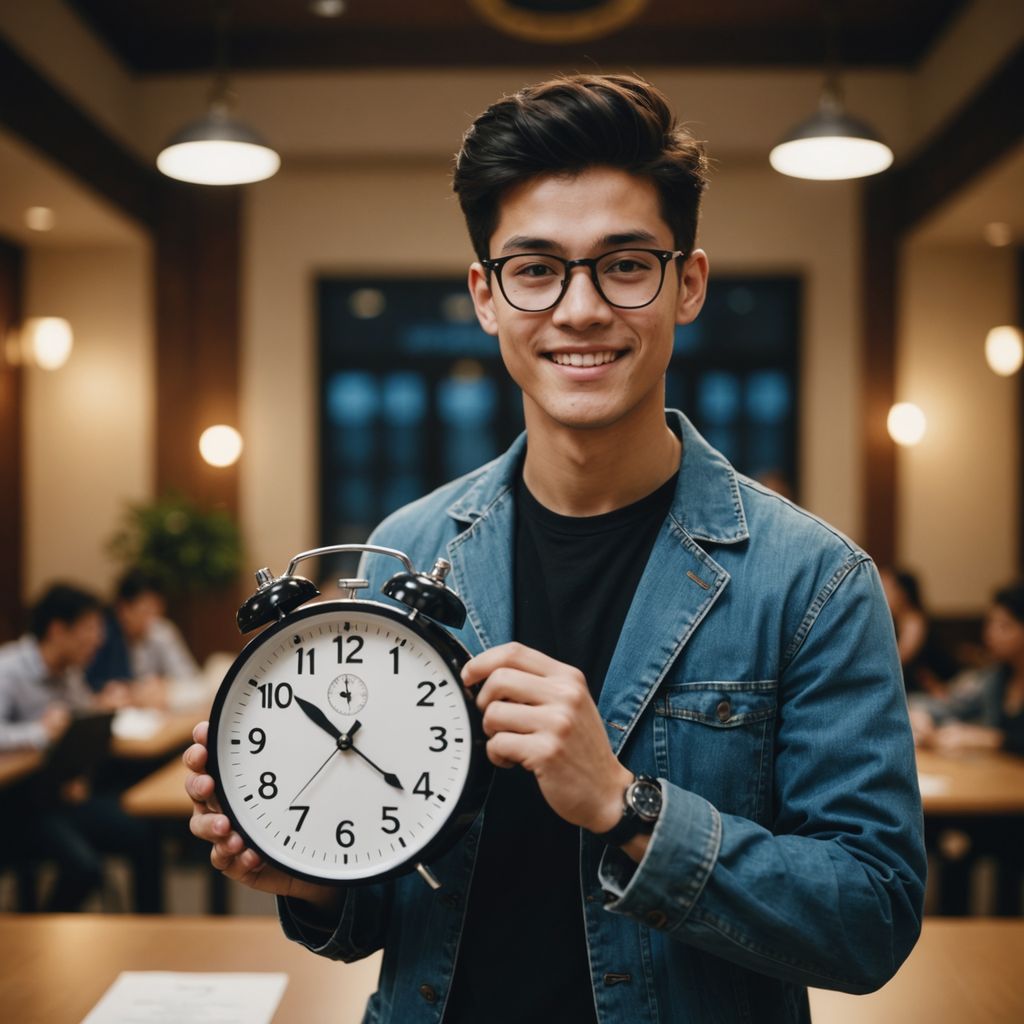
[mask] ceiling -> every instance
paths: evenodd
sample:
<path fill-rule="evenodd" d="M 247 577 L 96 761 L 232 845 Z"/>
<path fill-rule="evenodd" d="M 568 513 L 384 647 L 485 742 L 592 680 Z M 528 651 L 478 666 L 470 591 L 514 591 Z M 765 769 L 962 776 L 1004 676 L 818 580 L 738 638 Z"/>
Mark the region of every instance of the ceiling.
<path fill-rule="evenodd" d="M 344 0 L 345 13 L 335 18 L 323 18 L 311 12 L 311 0 L 64 0 L 132 70 L 141 74 L 206 70 L 215 62 L 218 10 L 228 12 L 228 59 L 232 68 L 249 70 L 487 66 L 563 63 L 572 67 L 697 66 L 821 66 L 826 48 L 825 10 L 834 10 L 838 19 L 838 52 L 844 65 L 911 69 L 916 65 L 967 0 L 716 0 L 712 3 L 680 0 Z M 544 43 L 517 38 L 487 22 L 479 8 L 525 8 L 535 17 L 546 17 L 546 11 L 574 12 L 573 18 L 594 16 L 592 8 L 619 5 L 637 9 L 629 24 L 600 38 L 574 43 Z"/>

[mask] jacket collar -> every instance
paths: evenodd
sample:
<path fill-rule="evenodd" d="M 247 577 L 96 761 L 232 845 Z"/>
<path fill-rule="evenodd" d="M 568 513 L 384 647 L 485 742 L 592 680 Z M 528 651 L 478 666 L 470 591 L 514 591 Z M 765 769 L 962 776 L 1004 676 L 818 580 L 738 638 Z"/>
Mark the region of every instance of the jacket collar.
<path fill-rule="evenodd" d="M 748 539 L 749 535 L 736 473 L 724 457 L 709 445 L 682 413 L 675 410 L 666 410 L 666 421 L 682 440 L 683 452 L 678 482 L 670 513 L 683 530 L 696 540 L 722 544 L 736 543 Z M 448 507 L 447 513 L 458 521 L 470 524 L 485 515 L 488 509 L 514 486 L 526 448 L 526 434 L 522 433 L 507 451 L 482 469 L 467 491 Z"/>

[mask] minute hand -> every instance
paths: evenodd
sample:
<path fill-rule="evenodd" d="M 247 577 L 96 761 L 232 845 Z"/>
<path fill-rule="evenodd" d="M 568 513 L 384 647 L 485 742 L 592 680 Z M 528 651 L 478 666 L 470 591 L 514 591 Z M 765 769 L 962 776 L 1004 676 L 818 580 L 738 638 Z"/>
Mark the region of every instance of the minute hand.
<path fill-rule="evenodd" d="M 305 699 L 296 696 L 295 699 L 300 708 L 309 719 L 337 741 L 342 737 L 341 731 L 329 720 L 324 712 L 318 707 Z"/>

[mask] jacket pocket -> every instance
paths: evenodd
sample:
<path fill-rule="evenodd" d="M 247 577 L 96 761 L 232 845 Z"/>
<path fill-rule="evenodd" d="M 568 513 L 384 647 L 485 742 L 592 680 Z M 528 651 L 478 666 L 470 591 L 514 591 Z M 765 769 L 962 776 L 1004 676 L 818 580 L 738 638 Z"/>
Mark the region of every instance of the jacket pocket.
<path fill-rule="evenodd" d="M 777 702 L 777 682 L 773 680 L 753 681 L 699 681 L 668 685 L 654 702 L 655 749 L 659 772 L 672 782 L 709 800 L 719 811 L 766 823 L 771 803 L 772 754 Z"/>

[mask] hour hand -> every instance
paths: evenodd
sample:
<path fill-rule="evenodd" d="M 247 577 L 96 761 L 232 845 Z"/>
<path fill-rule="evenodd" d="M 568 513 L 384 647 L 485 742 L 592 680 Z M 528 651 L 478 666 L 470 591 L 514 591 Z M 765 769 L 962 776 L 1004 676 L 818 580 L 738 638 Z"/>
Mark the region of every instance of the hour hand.
<path fill-rule="evenodd" d="M 337 741 L 342 737 L 341 731 L 332 723 L 321 709 L 307 700 L 296 696 L 295 700 L 307 718 L 326 732 Z"/>

